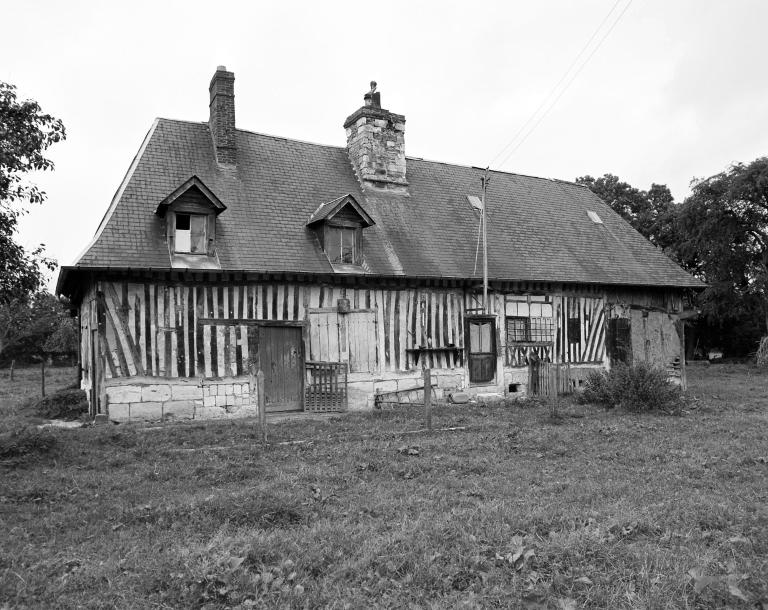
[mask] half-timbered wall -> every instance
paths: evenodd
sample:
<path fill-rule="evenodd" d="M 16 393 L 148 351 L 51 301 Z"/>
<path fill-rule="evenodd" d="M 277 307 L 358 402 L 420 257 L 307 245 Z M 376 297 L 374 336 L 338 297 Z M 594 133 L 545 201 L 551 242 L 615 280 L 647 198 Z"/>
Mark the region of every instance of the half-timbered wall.
<path fill-rule="evenodd" d="M 425 363 L 437 373 L 442 388 L 466 388 L 470 385 L 466 366 L 465 321 L 468 315 L 483 314 L 481 294 L 461 287 L 397 288 L 345 287 L 293 282 L 205 283 L 176 282 L 102 281 L 94 283 L 85 294 L 81 306 L 83 383 L 98 411 L 99 400 L 139 412 L 147 402 L 186 413 L 185 400 L 205 409 L 230 409 L 254 402 L 255 396 L 243 382 L 252 364 L 259 368 L 259 327 L 270 324 L 301 327 L 305 362 L 347 364 L 351 400 L 370 405 L 375 391 L 407 390 L 420 384 L 419 349 L 426 348 Z M 494 380 L 478 391 L 505 391 L 512 381 L 525 378 L 525 368 L 534 352 L 540 360 L 590 367 L 606 364 L 606 319 L 619 316 L 629 317 L 633 308 L 680 310 L 681 302 L 678 293 L 606 290 L 549 286 L 550 291 L 511 290 L 490 292 L 489 312 L 496 324 L 497 371 Z M 644 339 L 643 350 L 669 361 L 678 347 L 665 326 L 661 351 Z M 135 381 L 139 390 L 126 388 Z"/>
<path fill-rule="evenodd" d="M 414 368 L 415 360 L 411 350 L 423 344 L 433 347 L 462 345 L 463 315 L 461 293 L 444 290 L 395 290 L 349 289 L 299 284 L 229 284 L 207 285 L 108 282 L 104 281 L 84 304 L 101 324 L 96 323 L 102 342 L 106 377 L 171 377 L 204 378 L 238 376 L 247 373 L 249 360 L 258 356 L 254 321 L 307 323 L 306 352 L 310 361 L 348 361 L 352 372 L 408 371 Z M 437 368 L 462 367 L 461 355 L 436 353 L 430 356 L 430 366 Z M 338 299 L 349 300 L 349 313 L 339 313 Z"/>

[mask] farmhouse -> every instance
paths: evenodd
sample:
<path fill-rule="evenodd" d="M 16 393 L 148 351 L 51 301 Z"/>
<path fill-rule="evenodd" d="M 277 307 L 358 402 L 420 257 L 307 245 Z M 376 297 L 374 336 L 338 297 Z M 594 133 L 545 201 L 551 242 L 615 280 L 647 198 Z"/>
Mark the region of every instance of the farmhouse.
<path fill-rule="evenodd" d="M 345 119 L 346 146 L 324 146 L 236 129 L 233 72 L 218 67 L 209 86 L 210 120 L 206 123 L 155 119 L 91 242 L 73 266 L 62 268 L 56 292 L 69 298 L 80 315 L 82 387 L 88 391 L 92 412 L 117 420 L 220 417 L 253 414 L 257 400 L 248 373 L 259 368 L 264 375 L 267 411 L 371 409 L 384 400 L 404 398 L 423 387 L 422 366 L 430 367 L 436 394 L 520 396 L 577 387 L 589 370 L 621 361 L 653 361 L 679 377 L 684 366 L 682 349 L 685 296 L 701 285 L 640 235 L 589 190 L 573 183 L 494 171 L 487 174 L 487 288 L 484 292 L 480 223 L 485 170 L 405 156 L 405 117 L 383 108 L 374 85 L 362 105 Z"/>

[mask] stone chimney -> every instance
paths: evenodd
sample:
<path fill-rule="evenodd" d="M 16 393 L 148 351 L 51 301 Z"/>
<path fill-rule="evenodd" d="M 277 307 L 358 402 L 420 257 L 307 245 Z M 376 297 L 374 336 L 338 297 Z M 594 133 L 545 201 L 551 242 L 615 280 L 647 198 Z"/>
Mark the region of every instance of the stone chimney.
<path fill-rule="evenodd" d="M 225 66 L 218 66 L 210 82 L 209 88 L 210 98 L 210 110 L 209 127 L 212 137 L 217 161 L 221 164 L 236 165 L 236 142 L 235 119 L 234 90 L 234 73 L 227 71 Z"/>
<path fill-rule="evenodd" d="M 364 95 L 364 105 L 345 120 L 344 127 L 346 131 L 348 155 L 356 172 L 364 187 L 368 186 L 382 188 L 402 190 L 407 185 L 406 176 L 406 163 L 404 141 L 405 117 L 391 112 L 381 107 L 380 93 L 376 91 L 376 82 L 371 82 L 371 90 Z"/>

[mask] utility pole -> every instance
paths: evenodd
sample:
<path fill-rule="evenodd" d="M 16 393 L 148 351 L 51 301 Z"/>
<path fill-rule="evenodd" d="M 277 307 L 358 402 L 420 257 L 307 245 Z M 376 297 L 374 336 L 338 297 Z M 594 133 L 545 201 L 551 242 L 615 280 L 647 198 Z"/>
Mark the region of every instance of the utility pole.
<path fill-rule="evenodd" d="M 483 250 L 483 313 L 488 314 L 488 289 L 487 266 L 487 225 L 486 202 L 486 197 L 488 173 L 488 168 L 486 168 L 483 178 L 481 178 L 482 190 L 482 228 Z"/>

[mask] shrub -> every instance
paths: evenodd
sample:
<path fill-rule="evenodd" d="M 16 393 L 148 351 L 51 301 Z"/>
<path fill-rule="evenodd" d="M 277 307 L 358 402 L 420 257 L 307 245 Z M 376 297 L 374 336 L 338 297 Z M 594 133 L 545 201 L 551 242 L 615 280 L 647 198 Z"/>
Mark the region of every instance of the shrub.
<path fill-rule="evenodd" d="M 679 388 L 668 380 L 667 372 L 663 368 L 644 362 L 640 362 L 630 366 L 623 364 L 617 364 L 608 372 L 601 371 L 590 373 L 586 381 L 580 400 L 584 402 L 596 403 L 609 407 L 620 406 L 632 412 L 659 410 L 667 411 L 679 409 L 681 395 Z"/>
<path fill-rule="evenodd" d="M 586 379 L 581 392 L 577 393 L 577 400 L 582 403 L 598 404 L 608 407 L 614 406 L 613 402 L 613 398 L 610 392 L 609 385 L 608 375 L 606 371 L 601 370 L 597 371 L 590 371 Z"/>
<path fill-rule="evenodd" d="M 31 406 L 30 410 L 37 416 L 48 419 L 57 419 L 76 420 L 88 413 L 88 405 L 86 392 L 80 389 L 70 388 L 65 388 L 41 399 Z"/>
<path fill-rule="evenodd" d="M 32 454 L 36 454 L 41 455 L 50 452 L 54 447 L 56 443 L 56 437 L 49 432 L 40 430 L 35 427 L 23 426 L 15 429 L 7 433 L 0 434 L 0 459 L 8 459 L 28 456 Z"/>

